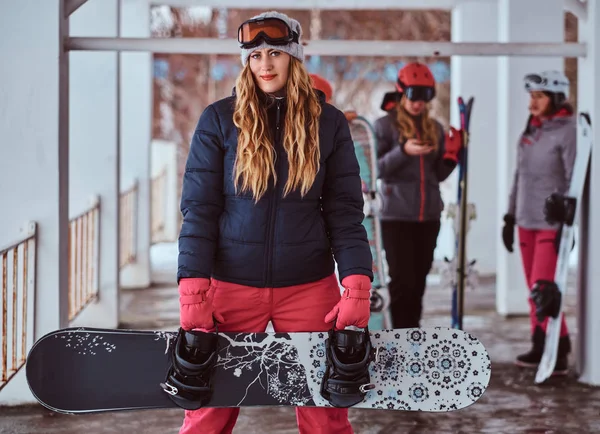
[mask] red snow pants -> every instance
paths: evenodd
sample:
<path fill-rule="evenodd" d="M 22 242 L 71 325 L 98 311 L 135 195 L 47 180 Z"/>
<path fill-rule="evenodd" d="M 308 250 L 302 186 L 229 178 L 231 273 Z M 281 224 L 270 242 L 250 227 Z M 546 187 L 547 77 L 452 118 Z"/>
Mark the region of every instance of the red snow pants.
<path fill-rule="evenodd" d="M 312 283 L 280 288 L 258 288 L 225 282 L 212 279 L 209 291 L 214 291 L 213 305 L 215 310 L 223 315 L 224 323 L 219 325 L 219 331 L 228 332 L 264 332 L 270 320 L 276 332 L 294 332 L 327 331 L 333 326 L 324 322 L 325 315 L 337 304 L 341 297 L 336 275 L 332 275 L 326 278 Z M 310 408 L 296 407 L 296 416 L 300 434 L 354 434 L 348 419 L 348 409 L 328 408 Z M 235 425 L 239 414 L 239 408 L 207 408 L 185 412 L 185 418 L 179 434 L 231 434 Z"/>
<path fill-rule="evenodd" d="M 547 280 L 554 281 L 556 267 L 558 258 L 554 243 L 557 232 L 556 230 L 532 230 L 519 227 L 518 231 L 522 261 L 528 287 L 531 290 L 537 280 Z M 530 311 L 531 331 L 532 335 L 538 325 L 545 333 L 548 321 L 547 317 L 542 323 L 538 322 L 535 313 L 535 306 L 532 300 L 529 298 Z M 560 337 L 569 335 L 563 313 L 561 315 L 561 326 Z"/>

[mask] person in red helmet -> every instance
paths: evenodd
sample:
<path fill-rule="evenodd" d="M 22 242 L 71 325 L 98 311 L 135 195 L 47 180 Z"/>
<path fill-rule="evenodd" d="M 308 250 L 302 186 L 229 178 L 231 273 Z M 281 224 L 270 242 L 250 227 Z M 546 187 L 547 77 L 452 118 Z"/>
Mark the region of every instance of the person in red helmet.
<path fill-rule="evenodd" d="M 330 103 L 333 95 L 333 91 L 331 85 L 327 80 L 321 76 L 317 74 L 309 74 L 311 78 L 314 88 L 321 91 L 325 94 L 327 104 Z"/>
<path fill-rule="evenodd" d="M 409 63 L 399 71 L 396 87 L 400 95 L 394 107 L 376 121 L 374 126 L 378 142 L 377 149 L 378 167 L 382 205 L 380 216 L 382 223 L 382 237 L 389 269 L 391 305 L 392 329 L 419 327 L 422 314 L 422 300 L 426 285 L 426 278 L 431 268 L 440 227 L 440 220 L 443 207 L 439 184 L 447 178 L 457 165 L 459 152 L 462 146 L 462 133 L 452 128 L 446 134 L 440 123 L 430 117 L 428 104 L 435 96 L 435 80 L 429 68 L 422 63 Z"/>

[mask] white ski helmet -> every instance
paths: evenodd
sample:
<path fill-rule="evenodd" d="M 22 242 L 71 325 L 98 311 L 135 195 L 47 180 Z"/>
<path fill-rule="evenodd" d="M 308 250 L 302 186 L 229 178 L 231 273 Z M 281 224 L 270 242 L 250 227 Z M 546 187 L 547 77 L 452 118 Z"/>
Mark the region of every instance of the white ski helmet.
<path fill-rule="evenodd" d="M 565 74 L 556 70 L 552 70 L 548 71 L 544 71 L 538 74 L 536 73 L 529 74 L 524 77 L 524 83 L 526 91 L 544 91 L 554 93 L 563 93 L 567 99 L 569 95 L 569 81 Z"/>

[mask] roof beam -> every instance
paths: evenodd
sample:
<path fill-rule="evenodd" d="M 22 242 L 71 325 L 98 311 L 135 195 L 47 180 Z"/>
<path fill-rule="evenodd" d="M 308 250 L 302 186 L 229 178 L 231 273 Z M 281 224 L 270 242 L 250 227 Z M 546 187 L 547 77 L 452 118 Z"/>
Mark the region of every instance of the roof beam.
<path fill-rule="evenodd" d="M 412 56 L 493 56 L 563 57 L 586 57 L 587 45 L 580 43 L 487 43 L 465 42 L 409 41 L 328 40 L 316 40 L 306 42 L 305 54 L 310 55 L 339 56 L 382 56 L 389 57 Z M 236 39 L 201 38 L 114 38 L 72 37 L 65 40 L 65 49 L 71 51 L 135 51 L 169 53 L 204 54 L 239 54 L 240 50 Z"/>
<path fill-rule="evenodd" d="M 418 1 L 412 0 L 259 0 L 149 0 L 151 5 L 156 5 L 180 7 L 203 6 L 218 8 L 245 9 L 275 9 L 280 10 L 285 9 L 308 10 L 312 9 L 331 10 L 352 10 L 356 9 L 363 10 L 422 10 L 433 9 L 450 10 L 457 4 L 469 0 L 422 0 Z M 477 0 L 480 1 L 497 1 L 495 0 Z"/>

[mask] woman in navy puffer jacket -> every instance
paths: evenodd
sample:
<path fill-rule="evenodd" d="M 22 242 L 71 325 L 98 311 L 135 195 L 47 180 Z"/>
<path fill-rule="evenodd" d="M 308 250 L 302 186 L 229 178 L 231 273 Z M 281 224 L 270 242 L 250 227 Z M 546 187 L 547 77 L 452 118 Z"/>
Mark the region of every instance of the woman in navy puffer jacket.
<path fill-rule="evenodd" d="M 186 330 L 214 328 L 213 317 L 219 321 L 219 330 L 226 332 L 263 332 L 270 320 L 277 332 L 327 331 L 333 326 L 340 329 L 350 325 L 365 327 L 369 321 L 372 260 L 363 220 L 363 202 L 359 169 L 347 121 L 340 111 L 325 102 L 324 93 L 312 89 L 311 79 L 303 64 L 302 30 L 299 23 L 283 14 L 269 12 L 259 16 L 261 21 L 247 21 L 240 29 L 240 37 L 256 39 L 242 46 L 243 69 L 238 78 L 234 95 L 216 102 L 206 108 L 197 125 L 191 145 L 184 175 L 181 208 L 184 218 L 179 239 L 179 261 L 178 274 L 181 327 Z M 352 433 L 346 409 L 297 407 L 298 425 L 301 433 Z M 207 408 L 187 412 L 180 433 L 232 433 L 240 408 Z M 258 32 L 271 24 L 275 26 L 287 25 L 288 41 L 268 40 Z M 334 270 L 334 258 L 344 291 L 342 297 Z M 252 30 L 255 23 L 263 27 Z"/>

